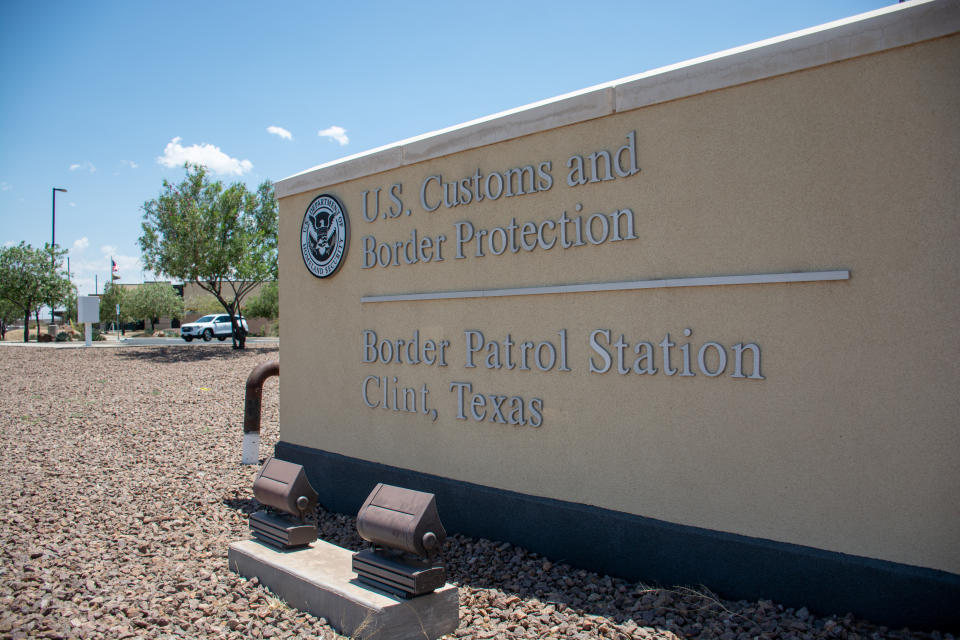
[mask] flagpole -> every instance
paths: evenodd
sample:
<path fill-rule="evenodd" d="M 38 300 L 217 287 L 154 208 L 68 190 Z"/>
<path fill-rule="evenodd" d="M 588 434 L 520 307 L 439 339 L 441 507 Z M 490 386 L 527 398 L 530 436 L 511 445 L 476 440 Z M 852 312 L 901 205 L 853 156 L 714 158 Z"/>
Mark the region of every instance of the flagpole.
<path fill-rule="evenodd" d="M 111 290 L 117 286 L 115 281 L 119 278 L 118 273 L 118 269 L 115 261 L 111 255 L 110 260 L 110 278 Z M 119 304 L 117 304 L 116 307 L 117 322 L 115 327 L 118 331 L 118 340 L 119 338 Z"/>

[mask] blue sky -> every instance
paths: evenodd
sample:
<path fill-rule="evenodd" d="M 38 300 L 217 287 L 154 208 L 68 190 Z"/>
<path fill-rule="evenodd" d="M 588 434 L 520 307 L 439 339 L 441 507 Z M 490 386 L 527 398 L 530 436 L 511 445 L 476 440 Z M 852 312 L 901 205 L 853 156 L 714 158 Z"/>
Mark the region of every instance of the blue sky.
<path fill-rule="evenodd" d="M 274 181 L 322 163 L 416 135 L 625 76 L 887 6 L 892 3 L 862 0 L 631 2 L 356 2 L 86 1 L 3 0 L 0 13 L 0 246 L 23 240 L 37 247 L 51 240 L 51 187 L 69 189 L 56 195 L 56 241 L 68 251 L 81 295 L 94 293 L 94 273 L 102 290 L 111 255 L 117 260 L 123 283 L 154 278 L 141 270 L 138 245 L 143 203 L 159 194 L 163 180 L 180 181 L 185 159 L 203 161 L 225 182 L 243 181 L 253 188 L 263 180 Z"/>

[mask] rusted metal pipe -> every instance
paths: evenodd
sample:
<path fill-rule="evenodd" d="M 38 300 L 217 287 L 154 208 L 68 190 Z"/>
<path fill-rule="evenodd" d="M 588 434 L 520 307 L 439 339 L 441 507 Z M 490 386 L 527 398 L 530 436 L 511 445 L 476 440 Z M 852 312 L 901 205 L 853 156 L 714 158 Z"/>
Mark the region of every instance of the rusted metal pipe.
<path fill-rule="evenodd" d="M 242 465 L 258 464 L 263 384 L 268 377 L 279 376 L 279 361 L 274 360 L 263 363 L 254 368 L 246 380 L 242 452 Z"/>

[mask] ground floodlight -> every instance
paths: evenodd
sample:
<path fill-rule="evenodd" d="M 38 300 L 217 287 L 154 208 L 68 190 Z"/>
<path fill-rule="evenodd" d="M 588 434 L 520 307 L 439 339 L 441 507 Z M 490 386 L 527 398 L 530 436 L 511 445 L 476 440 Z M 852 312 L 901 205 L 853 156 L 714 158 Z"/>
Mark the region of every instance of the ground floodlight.
<path fill-rule="evenodd" d="M 357 529 L 362 538 L 372 543 L 373 548 L 354 553 L 351 566 L 361 582 L 400 597 L 409 598 L 429 593 L 443 586 L 446 580 L 445 565 L 433 561 L 446 539 L 446 532 L 439 518 L 434 494 L 412 490 L 380 483 L 375 487 L 362 506 L 357 517 Z"/>
<path fill-rule="evenodd" d="M 257 539 L 282 549 L 306 545 L 317 539 L 317 527 L 315 515 L 318 495 L 308 481 L 303 466 L 271 457 L 266 461 L 258 474 L 253 486 L 254 497 L 267 508 L 252 514 L 249 521 L 251 532 Z"/>

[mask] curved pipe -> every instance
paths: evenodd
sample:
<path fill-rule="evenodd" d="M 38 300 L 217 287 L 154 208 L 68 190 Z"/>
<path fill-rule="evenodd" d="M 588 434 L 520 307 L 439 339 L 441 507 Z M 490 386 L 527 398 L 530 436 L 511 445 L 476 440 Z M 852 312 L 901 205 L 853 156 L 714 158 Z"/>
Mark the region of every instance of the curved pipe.
<path fill-rule="evenodd" d="M 242 455 L 242 465 L 258 464 L 260 425 L 261 421 L 262 395 L 263 384 L 268 377 L 279 376 L 279 361 L 274 360 L 263 363 L 254 368 L 247 378 L 245 396 Z"/>

